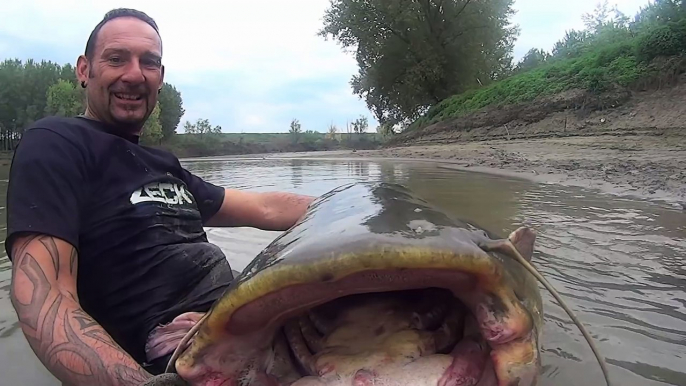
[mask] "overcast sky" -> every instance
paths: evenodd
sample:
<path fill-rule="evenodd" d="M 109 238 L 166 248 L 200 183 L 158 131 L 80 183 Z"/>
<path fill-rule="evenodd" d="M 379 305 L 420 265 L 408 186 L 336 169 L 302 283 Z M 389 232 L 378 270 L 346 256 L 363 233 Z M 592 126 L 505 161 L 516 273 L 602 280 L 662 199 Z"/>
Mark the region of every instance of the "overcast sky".
<path fill-rule="evenodd" d="M 368 116 L 371 131 L 377 124 L 365 103 L 352 93 L 349 80 L 357 71 L 353 55 L 344 52 L 334 41 L 327 41 L 316 35 L 329 0 L 279 0 L 207 1 L 99 0 L 3 0 L 0 27 L 0 61 L 9 58 L 50 60 L 60 63 L 74 63 L 83 50 L 89 33 L 107 11 L 117 7 L 134 7 L 147 13 L 158 22 L 163 40 L 166 80 L 181 91 L 186 112 L 179 127 L 179 132 L 184 121 L 207 117 L 213 125 L 221 125 L 224 132 L 286 132 L 292 118 L 299 119 L 304 130 L 326 131 L 329 124 L 335 123 L 339 128 L 361 115 Z M 520 25 L 521 33 L 516 45 L 514 55 L 517 60 L 532 47 L 548 49 L 570 29 L 583 27 L 581 15 L 592 10 L 599 0 L 515 0 L 516 15 L 512 22 Z M 609 0 L 632 17 L 649 0 Z"/>

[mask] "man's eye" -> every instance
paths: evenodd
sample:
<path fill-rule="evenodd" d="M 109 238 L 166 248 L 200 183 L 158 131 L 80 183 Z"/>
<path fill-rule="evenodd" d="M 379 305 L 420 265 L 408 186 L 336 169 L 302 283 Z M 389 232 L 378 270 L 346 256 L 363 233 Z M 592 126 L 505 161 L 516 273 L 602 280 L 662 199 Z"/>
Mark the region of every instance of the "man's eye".
<path fill-rule="evenodd" d="M 109 60 L 111 63 L 121 63 L 121 61 L 122 61 L 120 57 L 110 57 Z"/>
<path fill-rule="evenodd" d="M 148 66 L 157 67 L 161 66 L 161 61 L 158 59 L 144 59 L 143 61 L 144 65 Z"/>

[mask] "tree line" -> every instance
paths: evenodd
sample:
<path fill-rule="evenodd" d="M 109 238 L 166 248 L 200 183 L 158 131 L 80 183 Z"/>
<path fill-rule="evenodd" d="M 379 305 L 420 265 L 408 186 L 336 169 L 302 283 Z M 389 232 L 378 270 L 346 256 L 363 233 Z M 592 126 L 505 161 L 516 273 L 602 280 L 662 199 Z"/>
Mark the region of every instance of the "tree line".
<path fill-rule="evenodd" d="M 547 64 L 580 57 L 590 52 L 598 52 L 604 48 L 614 45 L 616 50 L 634 57 L 641 62 L 648 62 L 659 56 L 672 56 L 686 52 L 686 0 L 657 0 L 641 8 L 633 19 L 618 10 L 616 6 L 610 7 L 607 0 L 596 5 L 593 12 L 585 13 L 582 17 L 585 29 L 567 31 L 564 37 L 553 46 L 550 52 L 537 48 L 532 48 L 511 71 L 513 75 L 525 71 L 531 70 Z"/>
<path fill-rule="evenodd" d="M 666 56 L 686 54 L 686 0 L 653 0 L 631 18 L 608 6 L 607 1 L 599 3 L 595 10 L 584 15 L 585 29 L 568 31 L 549 51 L 534 47 L 517 63 L 512 56 L 513 45 L 519 34 L 519 27 L 510 24 L 514 0 L 477 1 L 473 0 L 331 0 L 319 34 L 326 39 L 333 38 L 345 48 L 354 50 L 359 72 L 349 80 L 354 93 L 363 99 L 380 124 L 377 139 L 387 137 L 399 129 L 415 128 L 494 104 L 527 101 L 544 94 L 560 92 L 573 86 L 599 92 L 613 85 L 629 85 L 666 68 L 654 66 L 653 60 Z M 7 59 L 0 66 L 0 149 L 12 150 L 26 126 L 45 115 L 75 115 L 84 111 L 84 93 L 77 83 L 73 66 L 44 61 Z M 203 119 L 183 125 L 186 136 L 174 136 L 184 112 L 181 94 L 173 85 L 165 83 L 158 104 L 146 125 L 141 142 L 179 150 L 183 146 L 195 146 L 196 153 L 226 151 L 228 144 L 218 145 L 216 139 L 222 129 Z M 322 137 L 303 132 L 299 122 L 294 120 L 289 128 L 290 144 L 279 140 L 278 149 L 324 148 L 342 146 L 334 126 Z M 361 118 L 345 129 L 365 133 L 369 124 Z M 682 71 L 678 62 L 665 71 Z"/>
<path fill-rule="evenodd" d="M 315 151 L 353 149 L 372 149 L 380 147 L 386 138 L 377 132 L 369 132 L 368 118 L 361 116 L 349 122 L 340 131 L 337 126 L 331 123 L 326 130 L 320 131 L 309 128 L 304 128 L 300 120 L 294 118 L 286 128 L 286 132 L 270 133 L 223 133 L 220 126 L 210 124 L 209 120 L 200 118 L 193 123 L 187 121 L 183 126 L 184 134 L 175 136 L 169 140 L 162 142 L 161 147 L 171 151 L 179 157 L 212 156 L 219 155 Z"/>
<path fill-rule="evenodd" d="M 582 30 L 567 31 L 563 39 L 557 42 L 550 52 L 540 49 L 532 49 L 512 68 L 510 77 L 450 97 L 430 107 L 417 119 L 404 129 L 409 136 L 416 135 L 415 131 L 438 122 L 461 117 L 487 107 L 492 109 L 492 116 L 497 116 L 499 106 L 530 102 L 538 98 L 556 94 L 571 89 L 583 90 L 596 99 L 598 106 L 602 109 L 602 95 L 627 95 L 627 90 L 641 91 L 675 85 L 686 70 L 686 0 L 657 0 L 640 9 L 633 19 L 608 6 L 607 0 L 599 4 L 593 11 L 582 16 L 585 26 Z M 608 99 L 608 107 L 616 104 L 618 100 L 613 97 Z M 469 126 L 468 119 L 461 124 Z"/>
<path fill-rule="evenodd" d="M 161 147 L 183 156 L 195 156 L 282 151 L 304 151 L 346 148 L 373 148 L 381 142 L 373 136 L 350 138 L 336 137 L 329 127 L 329 136 L 312 130 L 302 131 L 296 119 L 291 126 L 290 140 L 274 136 L 266 136 L 258 140 L 244 141 L 241 136 L 223 136 L 221 126 L 211 124 L 208 119 L 200 118 L 194 122 L 186 121 L 181 125 L 184 135 L 175 135 L 185 111 L 180 91 L 170 83 L 164 82 L 157 104 L 145 124 L 140 139 L 140 144 Z M 0 150 L 11 151 L 18 143 L 24 130 L 32 123 L 41 118 L 49 115 L 72 116 L 83 114 L 86 107 L 85 91 L 78 83 L 73 66 L 69 64 L 61 65 L 48 60 L 38 61 L 31 59 L 24 62 L 17 59 L 7 59 L 0 63 Z M 355 133 L 367 132 L 368 125 L 366 117 L 359 117 L 351 126 Z"/>
<path fill-rule="evenodd" d="M 70 64 L 63 65 L 47 60 L 38 61 L 31 59 L 24 61 L 16 59 L 5 59 L 0 65 L 0 150 L 13 150 L 26 127 L 35 121 L 47 115 L 70 116 L 81 114 L 85 111 L 85 90 L 78 85 L 74 67 Z M 150 144 L 157 144 L 172 137 L 184 113 L 180 92 L 172 84 L 164 83 L 157 105 L 146 124 L 141 141 Z"/>
<path fill-rule="evenodd" d="M 332 0 L 325 14 L 323 26 L 319 33 L 323 38 L 336 40 L 343 48 L 353 50 L 358 66 L 358 73 L 351 78 L 350 83 L 355 94 L 364 99 L 386 133 L 405 129 L 436 106 L 456 95 L 466 95 L 552 62 L 578 58 L 603 46 L 614 45 L 615 52 L 606 52 L 601 60 L 614 60 L 618 51 L 635 53 L 638 61 L 645 61 L 657 56 L 678 54 L 686 48 L 684 20 L 686 0 L 654 0 L 643 7 L 633 19 L 610 7 L 606 0 L 598 4 L 595 10 L 583 16 L 586 27 L 583 31 L 569 30 L 550 52 L 534 47 L 517 63 L 512 58 L 513 45 L 520 32 L 519 27 L 509 24 L 513 11 L 513 0 L 398 0 L 390 2 L 383 0 Z M 588 82 L 604 77 L 593 63 L 580 63 L 596 74 L 583 74 L 583 69 L 577 69 Z M 632 60 L 615 64 L 629 74 Z M 497 103 L 498 99 L 484 100 L 474 104 Z M 503 96 L 491 94 L 483 98 Z"/>

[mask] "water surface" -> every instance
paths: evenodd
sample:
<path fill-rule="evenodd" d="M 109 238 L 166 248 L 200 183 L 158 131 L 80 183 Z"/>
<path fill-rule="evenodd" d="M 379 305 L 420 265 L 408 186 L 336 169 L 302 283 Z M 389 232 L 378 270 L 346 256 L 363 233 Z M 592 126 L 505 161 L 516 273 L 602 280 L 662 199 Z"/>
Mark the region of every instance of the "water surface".
<path fill-rule="evenodd" d="M 356 181 L 383 181 L 401 183 L 448 212 L 505 235 L 523 223 L 534 227 L 539 235 L 533 262 L 558 290 L 585 325 L 607 359 L 616 386 L 686 385 L 686 215 L 682 212 L 650 203 L 598 194 L 577 188 L 535 184 L 520 180 L 437 168 L 431 164 L 390 161 L 330 161 L 307 159 L 229 159 L 188 160 L 184 165 L 199 176 L 219 185 L 260 191 L 278 190 L 318 195 L 343 184 Z M 603 379 L 592 353 L 578 330 L 551 296 L 541 287 L 544 302 L 545 322 L 543 333 L 543 365 L 542 386 L 603 385 Z M 16 317 L 9 301 L 10 265 L 4 255 L 0 260 L 0 371 L 3 385 L 59 385 L 46 371 L 32 353 L 16 323 Z M 226 229 L 208 229 L 209 240 L 221 246 L 234 268 L 240 270 L 279 233 L 244 228 Z M 4 204 L 7 170 L 0 169 L 2 207 L 0 221 L 5 221 Z M 5 224 L 0 222 L 1 235 L 4 240 Z"/>

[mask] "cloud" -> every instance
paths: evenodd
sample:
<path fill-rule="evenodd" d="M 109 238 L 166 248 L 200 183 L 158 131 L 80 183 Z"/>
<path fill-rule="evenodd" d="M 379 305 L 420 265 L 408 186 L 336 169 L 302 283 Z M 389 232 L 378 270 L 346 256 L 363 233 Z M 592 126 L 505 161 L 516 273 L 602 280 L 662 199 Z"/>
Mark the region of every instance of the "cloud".
<path fill-rule="evenodd" d="M 209 119 L 213 125 L 220 125 L 225 132 L 272 132 L 287 131 L 291 119 L 298 118 L 304 129 L 323 131 L 332 123 L 340 127 L 362 115 L 367 116 L 372 130 L 377 124 L 364 102 L 351 92 L 350 77 L 358 72 L 354 58 L 333 41 L 327 41 L 316 34 L 322 26 L 322 17 L 329 4 L 328 0 L 280 0 L 220 1 L 198 0 L 181 3 L 156 0 L 102 0 L 95 2 L 84 0 L 26 0 L 4 2 L 0 27 L 0 58 L 43 59 L 72 64 L 83 50 L 90 31 L 108 10 L 118 7 L 132 7 L 146 12 L 156 20 L 161 30 L 167 81 L 176 86 L 182 94 L 186 113 L 182 120 Z M 581 14 L 594 8 L 596 0 L 569 2 L 541 0 L 516 0 L 515 6 L 519 11 L 513 21 L 521 25 L 522 33 L 515 49 L 515 57 L 520 58 L 531 47 L 549 49 L 568 29 L 581 27 Z M 633 14 L 646 0 L 623 0 L 619 8 Z"/>

